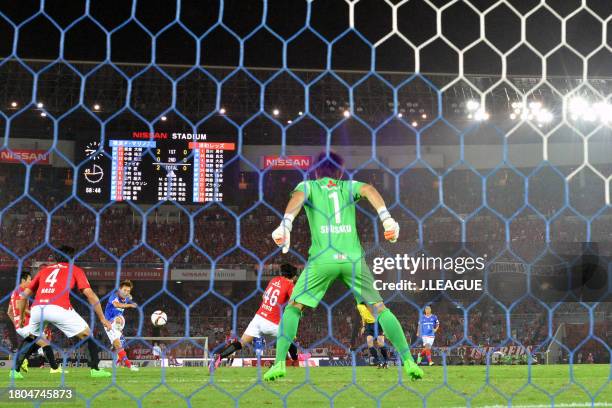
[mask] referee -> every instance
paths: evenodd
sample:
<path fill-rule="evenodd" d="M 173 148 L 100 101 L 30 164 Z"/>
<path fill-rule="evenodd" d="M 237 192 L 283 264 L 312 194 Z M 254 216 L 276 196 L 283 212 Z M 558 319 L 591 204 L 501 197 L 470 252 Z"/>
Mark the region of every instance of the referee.
<path fill-rule="evenodd" d="M 365 303 L 358 303 L 357 308 L 362 321 L 361 334 L 365 334 L 370 354 L 373 358 L 376 365 L 380 368 L 388 368 L 388 353 L 385 344 L 385 339 L 382 327 L 376 320 Z M 380 349 L 380 357 L 374 343 L 375 336 L 377 341 L 377 345 Z"/>

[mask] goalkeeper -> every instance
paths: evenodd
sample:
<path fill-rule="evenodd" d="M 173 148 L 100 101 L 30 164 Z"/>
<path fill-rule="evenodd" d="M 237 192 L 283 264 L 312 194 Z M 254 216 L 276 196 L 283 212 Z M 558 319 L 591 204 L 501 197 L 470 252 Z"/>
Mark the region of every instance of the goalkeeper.
<path fill-rule="evenodd" d="M 381 196 L 373 186 L 361 182 L 341 180 L 344 171 L 342 158 L 337 154 L 330 152 L 329 157 L 324 153 L 319 154 L 314 172 L 315 179 L 299 183 L 293 191 L 280 225 L 272 234 L 275 243 L 281 247 L 283 253 L 288 253 L 293 221 L 304 205 L 309 223 L 312 241 L 307 265 L 296 284 L 289 302 L 282 316 L 276 346 L 276 362 L 264 375 L 264 380 L 271 381 L 286 375 L 285 360 L 289 347 L 296 336 L 302 311 L 305 306 L 315 308 L 319 303 L 332 283 L 338 278 L 352 291 L 358 303 L 365 303 L 372 309 L 381 327 L 403 362 L 405 371 L 412 380 L 422 378 L 424 372 L 415 363 L 411 355 L 409 346 L 399 321 L 391 311 L 385 307 L 380 295 L 373 285 L 373 277 L 364 259 L 364 253 L 356 229 L 355 203 L 362 198 L 366 198 L 377 211 L 383 225 L 385 239 L 391 242 L 397 242 L 400 226 L 391 216 Z"/>

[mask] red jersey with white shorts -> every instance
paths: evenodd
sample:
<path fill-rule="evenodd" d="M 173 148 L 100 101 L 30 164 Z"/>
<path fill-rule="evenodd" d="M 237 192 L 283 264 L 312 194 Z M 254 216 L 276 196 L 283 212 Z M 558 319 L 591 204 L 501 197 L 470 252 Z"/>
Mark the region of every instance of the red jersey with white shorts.
<path fill-rule="evenodd" d="M 69 263 L 59 263 L 44 267 L 38 273 L 29 285 L 29 289 L 35 293 L 35 299 L 32 306 L 56 305 L 66 309 L 72 309 L 70 298 L 70 290 L 76 286 L 80 290 L 92 287 L 81 268 L 73 265 L 71 268 Z"/>
<path fill-rule="evenodd" d="M 30 318 L 30 313 L 28 309 L 28 303 L 26 300 L 26 313 L 25 313 L 23 325 L 20 325 L 20 314 L 18 310 L 18 304 L 17 306 L 18 301 L 22 299 L 21 293 L 21 289 L 17 289 L 11 293 L 10 304 L 14 315 L 13 322 L 15 329 L 17 329 L 21 326 L 22 327 L 28 326 Z"/>
<path fill-rule="evenodd" d="M 280 305 L 285 304 L 290 298 L 295 284 L 290 280 L 284 277 L 279 276 L 272 279 L 268 284 L 263 296 L 263 300 L 256 314 L 277 325 L 280 323 L 281 310 Z"/>

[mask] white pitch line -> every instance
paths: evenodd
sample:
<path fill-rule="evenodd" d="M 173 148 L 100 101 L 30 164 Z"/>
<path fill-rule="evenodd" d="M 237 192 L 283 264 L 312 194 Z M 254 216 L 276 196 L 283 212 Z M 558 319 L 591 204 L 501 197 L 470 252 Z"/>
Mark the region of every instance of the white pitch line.
<path fill-rule="evenodd" d="M 543 404 L 521 405 L 511 405 L 511 407 L 520 408 L 552 408 L 550 407 L 559 408 L 563 408 L 586 407 L 612 407 L 612 403 L 604 402 L 597 402 L 593 404 L 591 403 L 555 403 L 554 405 L 550 404 Z M 486 405 L 479 408 L 508 408 L 508 405 Z M 456 407 L 450 407 L 453 408 L 465 408 L 458 406 Z"/>

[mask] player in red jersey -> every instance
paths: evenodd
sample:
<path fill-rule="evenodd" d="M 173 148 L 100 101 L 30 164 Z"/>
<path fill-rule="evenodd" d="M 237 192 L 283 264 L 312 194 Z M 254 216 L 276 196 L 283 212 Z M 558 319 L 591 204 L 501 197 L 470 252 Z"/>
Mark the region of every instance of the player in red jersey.
<path fill-rule="evenodd" d="M 26 339 L 29 335 L 30 306 L 26 301 L 25 305 L 25 312 L 23 324 L 21 322 L 21 312 L 17 303 L 22 299 L 21 292 L 27 288 L 31 281 L 31 274 L 28 272 L 21 273 L 20 284 L 18 288 L 12 292 L 8 309 L 7 314 L 13 322 L 16 331 L 19 336 Z M 34 351 L 38 350 L 43 356 L 47 355 L 51 366 L 50 374 L 59 373 L 63 372 L 57 368 L 57 366 L 51 347 L 49 347 L 48 338 L 46 335 L 37 341 Z M 29 368 L 28 360 L 24 359 L 20 369 L 24 372 L 28 372 Z"/>
<path fill-rule="evenodd" d="M 25 320 L 22 326 L 21 321 L 21 313 L 17 306 L 18 301 L 21 299 L 21 292 L 28 287 L 31 281 L 31 275 L 28 271 L 21 274 L 20 284 L 18 288 L 14 290 L 11 294 L 9 306 L 7 314 L 12 321 L 17 332 L 21 337 L 25 337 L 30 333 L 23 334 L 25 331 L 23 326 L 27 326 L 29 324 L 30 314 L 30 309 L 28 304 L 26 302 Z"/>
<path fill-rule="evenodd" d="M 90 376 L 95 377 L 110 377 L 112 374 L 98 368 L 99 358 L 99 348 L 94 339 L 90 337 L 91 330 L 86 322 L 72 307 L 70 301 L 70 291 L 76 286 L 85 296 L 105 328 L 111 329 L 111 323 L 105 319 L 99 299 L 91 288 L 83 270 L 69 262 L 63 255 L 57 254 L 56 259 L 57 263 L 47 266 L 40 270 L 36 276 L 22 293 L 22 297 L 18 304 L 21 315 L 21 323 L 25 316 L 25 304 L 28 297 L 35 293 L 35 299 L 32 305 L 29 329 L 29 335 L 22 344 L 14 370 L 11 370 L 11 377 L 18 379 L 24 378 L 19 371 L 22 363 L 35 349 L 34 341 L 40 337 L 45 323 L 53 325 L 70 338 L 75 337 L 80 340 L 86 340 L 89 353 Z M 70 259 L 74 256 L 75 250 L 67 246 L 63 246 L 58 249 Z"/>
<path fill-rule="evenodd" d="M 262 297 L 262 302 L 258 310 L 246 329 L 240 340 L 236 340 L 227 345 L 216 357 L 213 364 L 210 365 L 211 371 L 219 367 L 223 359 L 231 355 L 245 346 L 253 342 L 254 338 L 261 337 L 264 335 L 277 336 L 281 313 L 281 305 L 285 304 L 289 299 L 292 293 L 295 282 L 297 278 L 297 268 L 290 264 L 283 264 L 281 267 L 281 275 L 274 278 L 269 282 Z M 293 344 L 290 350 L 291 355 L 297 357 L 297 349 Z"/>

